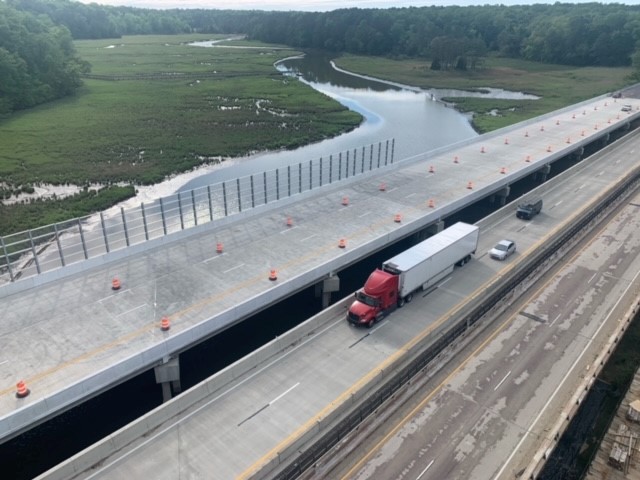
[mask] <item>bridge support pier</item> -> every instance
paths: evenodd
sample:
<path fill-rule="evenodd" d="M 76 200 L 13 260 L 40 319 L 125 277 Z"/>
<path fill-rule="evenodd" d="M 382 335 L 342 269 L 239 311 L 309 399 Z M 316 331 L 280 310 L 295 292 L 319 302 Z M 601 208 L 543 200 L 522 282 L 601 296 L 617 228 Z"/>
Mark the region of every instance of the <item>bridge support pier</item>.
<path fill-rule="evenodd" d="M 497 200 L 502 207 L 506 204 L 506 200 L 510 193 L 510 185 L 509 187 L 508 185 L 503 188 L 491 196 L 491 201 L 492 203 L 496 201 Z"/>
<path fill-rule="evenodd" d="M 542 182 L 546 181 L 547 177 L 551 170 L 551 164 L 547 164 L 535 173 L 538 179 Z"/>
<path fill-rule="evenodd" d="M 322 308 L 324 309 L 328 307 L 330 303 L 331 299 L 331 292 L 339 291 L 340 287 L 340 278 L 332 272 L 329 277 L 325 278 L 322 282 L 315 285 L 315 294 L 316 298 L 321 297 L 322 299 Z"/>
<path fill-rule="evenodd" d="M 179 356 L 174 357 L 165 357 L 162 364 L 154 367 L 155 378 L 157 383 L 161 384 L 163 395 L 163 402 L 166 402 L 172 398 L 172 393 L 179 393 L 181 392 Z"/>
<path fill-rule="evenodd" d="M 430 236 L 434 235 L 440 232 L 445 229 L 445 224 L 443 220 L 438 220 L 437 222 L 428 226 L 424 231 Z M 427 236 L 425 236 L 426 240 Z"/>

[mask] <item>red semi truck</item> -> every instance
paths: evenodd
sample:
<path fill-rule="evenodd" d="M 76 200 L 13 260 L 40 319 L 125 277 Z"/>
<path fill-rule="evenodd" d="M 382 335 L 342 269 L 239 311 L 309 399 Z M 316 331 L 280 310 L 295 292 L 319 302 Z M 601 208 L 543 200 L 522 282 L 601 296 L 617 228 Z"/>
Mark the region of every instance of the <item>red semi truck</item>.
<path fill-rule="evenodd" d="M 416 291 L 427 290 L 452 272 L 456 265 L 464 265 L 476 251 L 479 237 L 479 227 L 459 222 L 390 259 L 384 263 L 370 275 L 363 288 L 355 293 L 355 300 L 348 311 L 347 318 L 350 323 L 357 325 L 365 325 L 370 328 L 375 323 L 397 308 L 411 301 Z"/>

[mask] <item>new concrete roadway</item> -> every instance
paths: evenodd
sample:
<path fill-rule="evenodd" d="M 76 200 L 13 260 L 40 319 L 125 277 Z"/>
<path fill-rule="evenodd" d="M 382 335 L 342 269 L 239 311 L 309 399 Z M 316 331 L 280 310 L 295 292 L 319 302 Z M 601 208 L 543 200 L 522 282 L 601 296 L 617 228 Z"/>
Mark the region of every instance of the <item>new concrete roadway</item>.
<path fill-rule="evenodd" d="M 637 170 L 640 137 L 635 133 L 541 186 L 534 194 L 544 197 L 544 210 L 529 223 L 515 218 L 515 205 L 510 205 L 480 222 L 481 238 L 476 258 L 443 281 L 433 293 L 421 295 L 370 330 L 351 327 L 344 318 L 350 298 L 339 303 L 56 468 L 40 478 L 116 479 L 125 478 L 175 479 L 180 478 L 267 478 L 308 444 L 310 440 L 336 422 L 355 403 L 366 398 L 406 355 L 438 338 L 439 334 L 471 302 L 480 301 L 501 277 L 518 270 L 528 256 L 546 244 L 562 229 L 573 223 L 582 210 L 594 207 L 603 192 Z M 581 377 L 594 357 L 590 349 L 598 343 L 596 334 L 608 331 L 616 303 L 639 269 L 637 223 L 632 215 L 585 252 L 586 257 L 532 298 L 520 314 L 508 320 L 501 331 L 458 372 L 417 418 L 353 473 L 374 478 L 394 478 L 412 472 L 407 478 L 493 478 L 505 464 L 508 476 L 524 461 L 521 455 L 533 446 L 543 431 L 536 419 L 547 406 L 555 415 L 565 396 L 553 392 L 564 380 Z M 516 241 L 519 250 L 505 262 L 493 260 L 485 253 L 504 236 Z M 410 448 L 395 448 L 405 440 L 412 442 Z M 376 214 L 375 205 L 361 213 Z"/>

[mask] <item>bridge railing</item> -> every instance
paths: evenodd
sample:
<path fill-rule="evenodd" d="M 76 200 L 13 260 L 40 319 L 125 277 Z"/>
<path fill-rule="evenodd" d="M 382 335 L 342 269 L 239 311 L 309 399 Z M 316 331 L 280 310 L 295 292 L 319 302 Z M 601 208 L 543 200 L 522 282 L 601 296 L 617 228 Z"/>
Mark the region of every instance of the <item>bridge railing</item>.
<path fill-rule="evenodd" d="M 126 209 L 122 207 L 113 214 L 99 213 L 0 237 L 0 284 L 19 280 L 80 262 L 235 214 L 362 174 L 393 163 L 395 140 L 386 141 L 324 157 L 186 191 L 179 192 L 133 208 Z"/>

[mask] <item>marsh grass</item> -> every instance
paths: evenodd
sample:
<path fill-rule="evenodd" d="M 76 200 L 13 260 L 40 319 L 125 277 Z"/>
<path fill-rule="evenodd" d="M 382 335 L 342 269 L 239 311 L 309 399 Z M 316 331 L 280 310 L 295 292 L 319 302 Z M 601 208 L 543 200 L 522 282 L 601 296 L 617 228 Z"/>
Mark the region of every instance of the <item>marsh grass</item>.
<path fill-rule="evenodd" d="M 337 65 L 347 70 L 419 87 L 470 90 L 476 90 L 486 87 L 499 88 L 533 94 L 540 96 L 539 100 L 512 100 L 465 98 L 450 99 L 461 111 L 478 113 L 474 118 L 474 127 L 482 133 L 509 125 L 609 92 L 615 91 L 630 83 L 631 68 L 577 67 L 543 64 L 521 60 L 493 57 L 487 58 L 482 67 L 475 70 L 461 71 L 431 71 L 429 61 L 410 59 L 397 60 L 385 58 L 344 55 L 336 60 Z M 497 116 L 483 114 L 493 110 L 499 111 Z"/>

